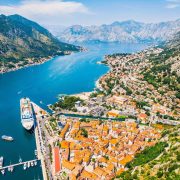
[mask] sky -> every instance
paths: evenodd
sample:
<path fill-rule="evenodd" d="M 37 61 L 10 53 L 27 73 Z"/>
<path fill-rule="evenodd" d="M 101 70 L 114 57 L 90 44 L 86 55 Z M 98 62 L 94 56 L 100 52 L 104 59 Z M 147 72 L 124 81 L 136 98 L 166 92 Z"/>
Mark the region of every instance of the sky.
<path fill-rule="evenodd" d="M 37 22 L 43 25 L 71 26 L 76 24 L 85 25 L 91 25 L 110 24 L 115 21 L 135 20 L 137 21 L 149 23 L 154 22 L 159 22 L 180 19 L 180 0 L 0 0 L 0 14 L 10 15 L 13 14 L 18 14 Z"/>

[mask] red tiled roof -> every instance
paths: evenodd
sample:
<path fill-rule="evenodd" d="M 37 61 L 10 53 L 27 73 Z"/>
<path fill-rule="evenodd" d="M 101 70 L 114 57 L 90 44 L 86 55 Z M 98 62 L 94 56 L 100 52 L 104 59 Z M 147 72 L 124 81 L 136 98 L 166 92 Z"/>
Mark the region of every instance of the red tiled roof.
<path fill-rule="evenodd" d="M 60 160 L 59 147 L 55 147 L 54 150 L 54 155 L 55 169 L 55 174 L 58 173 L 61 169 L 60 164 Z"/>

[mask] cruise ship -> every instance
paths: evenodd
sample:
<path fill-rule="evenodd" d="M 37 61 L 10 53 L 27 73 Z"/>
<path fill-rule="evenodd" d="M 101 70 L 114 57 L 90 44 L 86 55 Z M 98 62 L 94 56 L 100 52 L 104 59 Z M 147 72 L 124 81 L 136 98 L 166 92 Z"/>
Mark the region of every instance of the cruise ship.
<path fill-rule="evenodd" d="M 34 123 L 34 119 L 32 107 L 31 103 L 29 98 L 22 98 L 20 101 L 21 117 L 21 122 L 23 127 L 27 130 L 31 130 L 33 127 Z"/>

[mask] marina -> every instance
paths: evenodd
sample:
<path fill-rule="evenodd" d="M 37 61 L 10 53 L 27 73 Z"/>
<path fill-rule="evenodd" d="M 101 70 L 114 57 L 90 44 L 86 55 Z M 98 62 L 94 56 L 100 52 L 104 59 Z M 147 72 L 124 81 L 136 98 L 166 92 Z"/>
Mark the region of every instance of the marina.
<path fill-rule="evenodd" d="M 43 179 L 46 180 L 47 178 L 44 160 L 45 150 L 45 146 L 43 142 L 42 134 L 39 121 L 43 119 L 44 117 L 48 117 L 49 115 L 48 113 L 37 105 L 35 103 L 31 102 L 29 98 L 24 98 L 22 99 L 21 100 L 21 106 L 22 106 L 22 101 L 25 101 L 23 105 L 25 107 L 22 107 L 21 108 L 21 113 L 22 113 L 22 109 L 25 108 L 26 113 L 21 114 L 21 117 L 27 120 L 24 121 L 26 122 L 22 122 L 22 126 L 27 130 L 31 129 L 32 127 L 30 128 L 25 124 L 24 123 L 33 123 L 35 138 L 37 150 L 34 151 L 34 153 L 37 158 L 32 160 L 26 161 L 22 161 L 21 157 L 19 157 L 19 162 L 14 164 L 6 165 L 8 166 L 3 166 L 4 160 L 4 159 L 1 155 L 0 160 L 0 171 L 3 176 L 5 175 L 7 169 L 8 172 L 13 172 L 14 168 L 17 166 L 22 166 L 22 170 L 26 170 L 31 167 L 37 166 L 37 161 L 41 161 L 42 170 L 43 174 Z M 14 139 L 10 136 L 3 135 L 2 138 L 4 140 L 9 141 L 13 141 Z M 27 100 L 27 101 L 24 100 L 28 99 Z M 32 120 L 33 117 L 33 121 Z"/>
<path fill-rule="evenodd" d="M 38 159 L 35 159 L 31 160 L 22 162 L 14 163 L 16 164 L 11 164 L 7 166 L 2 166 L 0 169 L 0 170 L 3 175 L 3 172 L 5 172 L 6 168 L 7 170 L 12 172 L 14 168 L 14 167 L 23 165 L 23 166 L 27 165 L 27 167 L 32 167 L 37 165 L 37 163 Z"/>
<path fill-rule="evenodd" d="M 39 127 L 39 118 L 42 118 L 42 116 L 48 116 L 48 113 L 35 104 L 36 103 L 31 102 L 29 98 L 28 99 L 28 106 L 24 108 L 29 108 L 29 105 L 32 109 L 31 111 L 35 110 L 34 111 L 34 117 L 36 117 L 37 118 L 33 120 L 34 130 L 36 142 L 37 150 L 34 152 L 37 159 L 35 159 L 27 161 L 22 161 L 21 157 L 19 157 L 19 162 L 14 164 L 6 165 L 8 166 L 3 166 L 4 158 L 2 157 L 0 157 L 0 171 L 2 175 L 5 175 L 7 169 L 9 172 L 13 172 L 13 171 L 16 166 L 22 166 L 22 170 L 26 170 L 31 167 L 37 166 L 37 161 L 41 160 L 41 163 L 43 171 L 43 175 L 45 180 L 47 179 L 46 176 L 44 161 L 44 156 L 43 158 L 44 153 L 43 149 L 45 149 L 44 146 L 41 131 Z M 13 137 L 4 135 L 3 134 L 2 139 L 9 141 L 13 141 Z M 32 117 L 32 115 L 27 112 L 27 118 Z M 41 115 L 39 115 L 40 113 L 38 112 L 41 112 Z M 24 124 L 22 124 L 23 126 L 24 128 Z M 25 127 L 27 127 L 26 124 Z M 22 114 L 21 116 L 23 116 Z"/>

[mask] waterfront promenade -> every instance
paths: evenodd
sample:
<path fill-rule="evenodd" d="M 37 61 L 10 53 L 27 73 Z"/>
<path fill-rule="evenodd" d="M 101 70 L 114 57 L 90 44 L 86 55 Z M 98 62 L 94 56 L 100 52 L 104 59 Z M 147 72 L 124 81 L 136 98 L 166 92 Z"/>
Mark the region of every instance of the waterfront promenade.
<path fill-rule="evenodd" d="M 49 115 L 46 111 L 41 108 L 36 104 L 32 102 L 30 103 L 32 104 L 36 119 L 35 127 L 34 130 L 36 143 L 37 151 L 37 156 L 39 160 L 41 160 L 42 171 L 43 175 L 43 179 L 46 180 L 48 179 L 47 175 L 48 173 L 46 171 L 45 158 L 46 154 L 45 147 L 42 135 L 41 121 L 44 121 Z"/>

